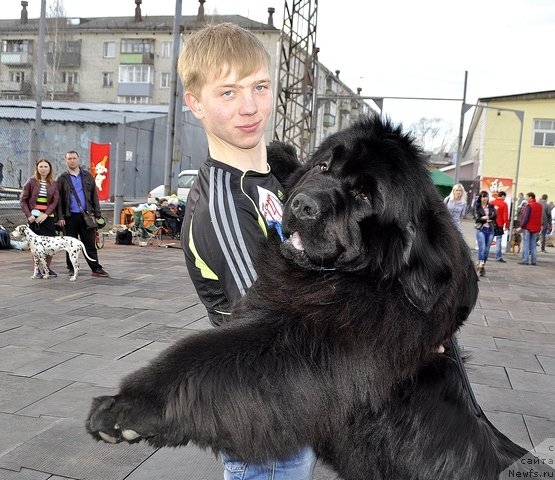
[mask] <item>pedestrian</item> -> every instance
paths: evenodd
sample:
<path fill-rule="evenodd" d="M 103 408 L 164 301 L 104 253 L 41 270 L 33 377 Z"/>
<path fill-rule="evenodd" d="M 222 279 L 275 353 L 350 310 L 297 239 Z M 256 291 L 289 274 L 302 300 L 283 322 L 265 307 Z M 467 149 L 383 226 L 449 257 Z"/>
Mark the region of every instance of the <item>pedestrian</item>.
<path fill-rule="evenodd" d="M 542 216 L 541 235 L 540 242 L 541 252 L 546 253 L 546 239 L 547 235 L 551 228 L 551 210 L 550 205 L 548 202 L 548 194 L 543 194 L 540 200 L 540 203 L 542 207 Z"/>
<path fill-rule="evenodd" d="M 60 197 L 58 209 L 58 225 L 63 228 L 66 235 L 78 238 L 83 242 L 88 256 L 94 260 L 85 259 L 92 271 L 91 275 L 97 277 L 108 277 L 108 274 L 99 263 L 95 240 L 95 229 L 88 228 L 84 217 L 85 212 L 93 212 L 96 219 L 101 218 L 101 213 L 97 189 L 93 175 L 87 170 L 80 167 L 81 162 L 79 154 L 74 150 L 70 150 L 65 155 L 67 170 L 60 175 L 57 180 Z M 74 275 L 73 267 L 66 253 L 66 261 L 69 275 Z"/>
<path fill-rule="evenodd" d="M 475 219 L 476 237 L 478 249 L 477 273 L 481 276 L 485 276 L 485 265 L 487 262 L 489 251 L 494 235 L 494 229 L 496 217 L 496 210 L 489 202 L 489 193 L 486 191 L 481 191 L 476 201 L 474 212 Z"/>
<path fill-rule="evenodd" d="M 229 23 L 207 26 L 190 36 L 181 54 L 178 68 L 184 87 L 184 99 L 194 116 L 201 122 L 208 140 L 209 156 L 200 167 L 186 203 L 185 216 L 181 236 L 188 271 L 199 297 L 207 309 L 209 321 L 216 327 L 229 321 L 232 303 L 245 294 L 257 277 L 253 264 L 253 258 L 266 234 L 269 221 L 281 221 L 283 189 L 268 167 L 264 133 L 272 114 L 273 98 L 269 56 L 261 42 L 250 32 Z M 242 462 L 226 452 L 222 452 L 226 480 L 239 479 L 310 480 L 317 458 L 309 446 L 300 446 L 295 455 L 286 459 L 275 459 L 259 465 Z"/>
<path fill-rule="evenodd" d="M 526 197 L 527 199 L 527 204 L 522 214 L 520 221 L 520 225 L 517 231 L 522 232 L 522 258 L 518 263 L 522 265 L 528 265 L 530 261 L 530 265 L 536 265 L 537 257 L 537 236 L 541 229 L 543 210 L 541 204 L 536 201 L 534 192 L 529 192 Z"/>
<path fill-rule="evenodd" d="M 506 191 L 500 191 L 495 199 L 489 203 L 496 209 L 496 220 L 494 228 L 494 233 L 496 241 L 496 261 L 502 263 L 506 263 L 502 256 L 502 241 L 505 230 L 510 228 L 509 213 L 508 205 L 505 200 L 506 198 Z"/>
<path fill-rule="evenodd" d="M 52 165 L 46 158 L 39 158 L 35 163 L 34 173 L 28 180 L 23 187 L 20 197 L 20 205 L 27 219 L 30 228 L 35 234 L 43 236 L 56 236 L 56 214 L 59 201 L 59 194 Z M 46 256 L 46 264 L 49 270 L 48 274 L 52 277 L 57 277 L 57 274 L 51 268 L 52 255 Z M 42 278 L 44 272 L 40 272 L 32 278 Z"/>
<path fill-rule="evenodd" d="M 518 194 L 518 196 L 516 204 L 516 220 L 520 220 L 523 211 L 527 203 L 523 193 L 522 192 Z"/>
<path fill-rule="evenodd" d="M 443 200 L 455 224 L 460 231 L 462 231 L 462 221 L 466 212 L 467 204 L 467 193 L 462 184 L 458 183 L 452 187 L 451 193 Z"/>

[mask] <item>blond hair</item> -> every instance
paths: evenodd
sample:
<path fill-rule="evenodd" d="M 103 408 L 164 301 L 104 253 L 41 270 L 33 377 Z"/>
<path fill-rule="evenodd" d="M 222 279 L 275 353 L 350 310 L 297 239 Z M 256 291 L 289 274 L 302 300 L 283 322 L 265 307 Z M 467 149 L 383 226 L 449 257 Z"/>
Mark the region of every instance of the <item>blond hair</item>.
<path fill-rule="evenodd" d="M 454 185 L 453 185 L 452 189 L 449 195 L 450 200 L 453 202 L 455 201 L 454 196 L 454 191 L 459 188 L 462 189 L 462 196 L 460 202 L 467 203 L 467 193 L 463 185 L 459 183 L 458 183 Z"/>
<path fill-rule="evenodd" d="M 178 71 L 185 90 L 198 97 L 202 89 L 207 82 L 225 77 L 232 71 L 240 78 L 243 78 L 255 72 L 262 66 L 267 66 L 270 70 L 270 58 L 262 43 L 254 34 L 236 25 L 229 23 L 223 23 L 205 27 L 190 36 L 181 53 L 178 64 Z"/>

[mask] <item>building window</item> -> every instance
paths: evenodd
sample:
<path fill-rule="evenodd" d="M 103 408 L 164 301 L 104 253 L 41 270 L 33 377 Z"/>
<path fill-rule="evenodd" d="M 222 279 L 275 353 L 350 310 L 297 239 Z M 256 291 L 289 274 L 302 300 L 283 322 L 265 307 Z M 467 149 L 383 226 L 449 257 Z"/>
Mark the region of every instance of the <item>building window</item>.
<path fill-rule="evenodd" d="M 31 41 L 27 40 L 2 40 L 2 52 L 9 53 L 20 53 L 31 52 Z"/>
<path fill-rule="evenodd" d="M 160 74 L 160 88 L 169 88 L 170 86 L 170 73 L 164 72 Z"/>
<path fill-rule="evenodd" d="M 162 42 L 162 44 L 161 57 L 166 58 L 171 58 L 172 54 L 172 42 Z"/>
<path fill-rule="evenodd" d="M 534 120 L 534 146 L 538 146 L 555 147 L 555 120 Z"/>
<path fill-rule="evenodd" d="M 119 83 L 153 83 L 153 67 L 149 65 L 120 65 L 119 70 Z"/>
<path fill-rule="evenodd" d="M 9 77 L 11 82 L 19 83 L 23 83 L 25 80 L 25 72 L 21 71 L 10 71 Z"/>
<path fill-rule="evenodd" d="M 103 75 L 103 87 L 113 87 L 113 72 L 104 72 Z"/>
<path fill-rule="evenodd" d="M 150 39 L 122 39 L 121 44 L 121 53 L 154 53 L 154 40 Z"/>
<path fill-rule="evenodd" d="M 115 42 L 104 42 L 103 47 L 103 57 L 106 58 L 115 58 L 115 54 L 116 46 Z"/>
<path fill-rule="evenodd" d="M 142 96 L 118 96 L 118 103 L 129 104 L 149 104 L 151 103 L 151 99 L 150 97 Z"/>
<path fill-rule="evenodd" d="M 63 72 L 61 73 L 62 79 L 62 83 L 69 85 L 73 85 L 78 83 L 78 72 L 72 72 Z"/>

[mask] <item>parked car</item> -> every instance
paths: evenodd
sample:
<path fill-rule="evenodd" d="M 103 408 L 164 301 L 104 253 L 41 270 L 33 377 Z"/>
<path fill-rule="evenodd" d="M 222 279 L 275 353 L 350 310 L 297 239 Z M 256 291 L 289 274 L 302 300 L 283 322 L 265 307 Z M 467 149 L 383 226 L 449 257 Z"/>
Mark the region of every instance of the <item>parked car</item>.
<path fill-rule="evenodd" d="M 195 180 L 198 174 L 198 170 L 182 170 L 178 175 L 178 189 L 177 194 L 178 198 L 186 201 L 189 192 L 191 187 Z M 164 185 L 159 185 L 148 193 L 147 202 L 150 203 L 155 203 L 157 198 L 164 198 Z"/>

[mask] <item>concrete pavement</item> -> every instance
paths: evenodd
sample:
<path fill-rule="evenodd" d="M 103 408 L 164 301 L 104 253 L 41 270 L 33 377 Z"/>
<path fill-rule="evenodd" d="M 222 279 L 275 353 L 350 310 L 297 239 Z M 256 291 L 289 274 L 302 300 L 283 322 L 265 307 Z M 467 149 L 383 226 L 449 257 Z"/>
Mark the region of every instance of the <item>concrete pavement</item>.
<path fill-rule="evenodd" d="M 221 463 L 211 454 L 193 447 L 155 450 L 143 444 L 113 446 L 95 442 L 85 433 L 83 424 L 92 396 L 114 393 L 120 378 L 146 363 L 175 340 L 210 327 L 185 270 L 181 249 L 116 245 L 109 236 L 99 258 L 111 278 L 92 278 L 85 262 L 77 283 L 68 282 L 62 254 L 54 258 L 53 267 L 61 276 L 48 280 L 31 280 L 30 253 L 0 249 L 0 480 L 155 480 L 222 480 Z M 480 281 L 479 303 L 458 338 L 465 353 L 470 354 L 468 370 L 477 398 L 493 423 L 513 440 L 529 449 L 555 434 L 555 248 L 549 246 L 547 254 L 539 254 L 537 266 L 519 266 L 515 255 L 506 255 L 507 263 L 488 262 L 487 276 Z M 318 464 L 314 480 L 333 480 L 334 474 Z M 472 222 L 467 221 L 464 232 L 470 246 L 474 247 Z"/>

